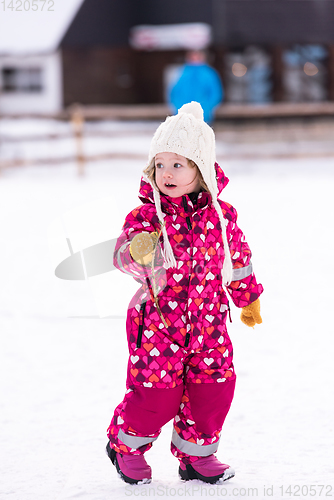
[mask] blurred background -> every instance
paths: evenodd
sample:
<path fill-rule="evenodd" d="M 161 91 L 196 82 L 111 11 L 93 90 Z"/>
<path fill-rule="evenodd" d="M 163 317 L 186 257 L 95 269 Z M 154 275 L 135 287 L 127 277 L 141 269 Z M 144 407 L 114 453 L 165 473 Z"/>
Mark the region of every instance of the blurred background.
<path fill-rule="evenodd" d="M 310 484 L 318 484 L 316 494 L 333 495 L 333 399 L 333 338 L 331 313 L 333 236 L 334 144 L 334 1 L 328 0 L 0 0 L 0 384 L 0 460 L 3 498 L 25 500 L 82 498 L 92 500 L 130 496 L 105 456 L 106 432 L 114 407 L 123 399 L 127 358 L 125 311 L 136 282 L 113 271 L 85 281 L 60 279 L 54 275 L 57 264 L 90 246 L 119 236 L 123 219 L 138 203 L 138 187 L 154 131 L 171 111 L 168 91 L 182 68 L 189 50 L 205 50 L 208 64 L 218 72 L 224 88 L 224 98 L 215 111 L 214 126 L 218 161 L 231 181 L 221 196 L 237 208 L 240 224 L 252 249 L 254 270 L 265 291 L 261 299 L 263 323 L 253 331 L 239 322 L 239 311 L 232 307 L 233 324 L 228 326 L 234 345 L 238 384 L 235 399 L 224 427 L 218 458 L 237 469 L 236 478 L 227 485 L 229 497 L 240 498 L 231 489 L 238 488 L 243 499 L 249 487 L 258 488 L 259 499 L 265 485 L 273 489 L 272 498 L 284 498 L 285 485 L 292 485 L 292 493 L 308 498 L 315 496 Z M 171 421 L 148 456 L 154 472 L 153 488 L 180 488 L 175 460 L 169 452 Z M 101 303 L 110 316 L 100 317 Z M 122 307 L 112 303 L 116 293 Z M 191 496 L 202 497 L 200 490 Z"/>
<path fill-rule="evenodd" d="M 116 0 L 89 0 L 47 1 L 44 6 L 27 0 L 19 12 L 15 3 L 3 2 L 1 8 L 0 63 L 1 113 L 28 112 L 57 113 L 76 102 L 88 105 L 99 104 L 163 104 L 167 74 L 170 66 L 183 64 L 186 48 L 207 47 L 209 54 L 209 62 L 217 69 L 226 87 L 226 103 L 317 102 L 334 100 L 334 52 L 332 22 L 334 17 L 333 2 L 325 0 L 273 1 L 251 0 L 244 1 L 214 0 Z M 199 23 L 209 26 L 209 35 L 199 29 L 191 30 L 191 25 Z M 174 30 L 168 33 L 164 31 L 165 24 Z"/>
<path fill-rule="evenodd" d="M 287 140 L 291 141 L 290 127 L 292 123 L 298 137 L 307 141 L 328 128 L 334 114 L 334 39 L 332 25 L 334 17 L 334 3 L 329 0 L 271 0 L 169 0 L 112 0 L 26 0 L 24 5 L 6 0 L 0 6 L 0 115 L 2 126 L 0 141 L 0 159 L 2 167 L 21 164 L 58 163 L 83 155 L 91 161 L 114 154 L 104 143 L 110 136 L 104 122 L 104 130 L 94 127 L 95 143 L 83 150 L 80 138 L 86 121 L 127 120 L 161 120 L 174 110 L 168 105 L 168 90 L 185 61 L 187 50 L 205 49 L 207 62 L 219 73 L 224 89 L 224 99 L 215 112 L 217 130 L 239 130 L 249 123 L 252 130 L 264 124 L 267 131 L 266 140 L 283 136 L 281 120 L 288 124 Z M 4 129 L 4 120 L 12 117 L 49 119 L 54 122 L 30 122 L 30 146 L 25 144 L 22 122 L 15 133 L 10 125 Z M 66 142 L 66 136 L 79 136 L 79 143 Z M 236 141 L 231 134 L 226 136 L 226 144 L 239 142 L 242 135 Z M 92 139 L 93 131 L 86 127 L 87 135 Z M 33 139 L 35 155 L 30 151 Z M 316 119 L 319 127 L 312 127 Z"/>

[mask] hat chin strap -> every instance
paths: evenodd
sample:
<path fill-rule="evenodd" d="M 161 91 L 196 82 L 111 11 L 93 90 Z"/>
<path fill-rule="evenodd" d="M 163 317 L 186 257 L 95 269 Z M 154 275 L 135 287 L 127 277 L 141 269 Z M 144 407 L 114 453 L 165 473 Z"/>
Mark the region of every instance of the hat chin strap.
<path fill-rule="evenodd" d="M 232 279 L 232 275 L 233 269 L 231 256 L 229 247 L 227 239 L 226 229 L 228 221 L 223 215 L 221 207 L 217 199 L 214 197 L 212 202 L 218 214 L 220 221 L 223 241 L 224 251 L 224 259 L 222 271 L 223 286 L 227 286 L 231 283 Z"/>
<path fill-rule="evenodd" d="M 163 253 L 165 264 L 166 269 L 174 267 L 177 267 L 176 261 L 167 233 L 166 227 L 164 224 L 162 231 L 164 244 Z M 164 215 L 161 209 L 161 202 L 160 193 L 152 185 L 155 205 L 158 217 L 161 224 L 165 223 L 164 222 Z"/>

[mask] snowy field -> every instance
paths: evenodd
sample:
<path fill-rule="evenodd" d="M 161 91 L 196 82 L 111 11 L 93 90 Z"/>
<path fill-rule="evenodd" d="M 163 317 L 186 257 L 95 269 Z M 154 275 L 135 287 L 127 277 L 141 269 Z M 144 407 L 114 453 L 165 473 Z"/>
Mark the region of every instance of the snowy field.
<path fill-rule="evenodd" d="M 49 248 L 48 230 L 53 221 L 69 210 L 106 198 L 113 198 L 121 219 L 140 202 L 137 197 L 142 161 L 113 160 L 87 165 L 85 177 L 79 178 L 74 164 L 49 167 L 31 167 L 2 170 L 0 177 L 0 211 L 1 243 L 0 278 L 1 386 L 0 437 L 1 472 L 0 498 L 6 500 L 112 500 L 146 496 L 154 499 L 167 497 L 218 498 L 273 498 L 277 499 L 334 497 L 333 398 L 334 375 L 333 360 L 332 288 L 334 243 L 333 224 L 334 158 L 313 158 L 307 159 L 226 161 L 221 165 L 231 180 L 222 197 L 238 209 L 240 224 L 252 249 L 255 271 L 265 290 L 261 299 L 263 324 L 251 330 L 240 322 L 238 309 L 232 308 L 233 323 L 228 328 L 234 345 L 237 386 L 235 398 L 223 429 L 218 458 L 236 468 L 236 477 L 223 485 L 211 487 L 197 481 L 183 484 L 177 475 L 178 463 L 169 450 L 172 425 L 168 423 L 146 458 L 154 471 L 151 485 L 129 487 L 120 480 L 105 453 L 106 431 L 115 406 L 123 399 L 127 357 L 124 312 L 100 319 L 89 284 L 84 281 L 64 281 L 56 278 Z M 113 273 L 114 288 L 126 306 L 133 283 L 126 290 L 119 272 Z M 127 143 L 128 151 L 140 142 L 141 152 L 148 149 L 150 138 L 149 134 Z"/>

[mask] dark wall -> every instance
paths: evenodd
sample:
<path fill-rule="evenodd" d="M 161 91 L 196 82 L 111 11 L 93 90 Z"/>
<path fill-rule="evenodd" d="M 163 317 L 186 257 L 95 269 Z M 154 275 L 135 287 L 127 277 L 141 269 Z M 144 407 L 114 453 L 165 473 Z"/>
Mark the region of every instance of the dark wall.
<path fill-rule="evenodd" d="M 65 107 L 75 101 L 87 104 L 130 103 L 154 103 L 163 101 L 163 78 L 164 68 L 169 64 L 183 63 L 184 51 L 157 52 L 134 51 L 129 46 L 129 34 L 131 27 L 140 24 L 165 24 L 189 22 L 205 22 L 213 26 L 214 41 L 211 53 L 214 57 L 209 62 L 216 67 L 224 80 L 224 54 L 229 48 L 254 44 L 267 45 L 273 56 L 273 64 L 274 100 L 282 99 L 282 47 L 295 43 L 323 43 L 334 46 L 334 0 L 85 0 L 61 42 L 63 61 Z M 328 76 L 330 98 L 334 100 L 334 51 L 333 46 L 330 53 L 329 72 Z"/>
<path fill-rule="evenodd" d="M 62 49 L 64 106 L 66 107 L 74 102 L 85 104 L 110 104 L 133 103 L 138 102 L 137 92 L 135 82 L 135 64 L 132 50 L 128 48 L 102 48 L 98 47 L 89 49 L 83 48 L 66 48 Z"/>
<path fill-rule="evenodd" d="M 334 39 L 334 0 L 213 0 L 213 22 L 215 42 L 220 45 L 226 45 L 271 44 L 309 43 L 331 43 Z"/>
<path fill-rule="evenodd" d="M 133 0 L 85 0 L 67 31 L 60 45 L 66 47 L 119 46 L 128 46 L 129 33 L 130 27 L 135 25 L 133 5 Z"/>
<path fill-rule="evenodd" d="M 136 24 L 169 24 L 178 23 L 201 22 L 212 24 L 212 0 L 134 0 L 135 7 L 135 18 Z"/>
<path fill-rule="evenodd" d="M 144 103 L 159 103 L 164 102 L 164 94 L 163 96 L 164 86 L 163 81 L 164 71 L 167 66 L 171 64 L 182 64 L 184 61 L 184 52 L 180 51 L 146 52 L 142 51 L 136 53 L 135 62 L 136 85 L 139 102 Z"/>
<path fill-rule="evenodd" d="M 204 22 L 212 24 L 212 0 L 85 0 L 63 39 L 61 45 L 66 47 L 75 46 L 98 46 L 102 45 L 113 46 L 124 46 L 128 45 L 130 27 L 140 24 L 165 24 L 189 22 Z"/>
<path fill-rule="evenodd" d="M 86 104 L 132 103 L 137 102 L 146 103 L 163 101 L 163 74 L 165 66 L 172 63 L 183 63 L 184 53 L 179 51 L 163 52 L 140 52 L 132 50 L 129 46 L 129 34 L 131 27 L 140 24 L 162 24 L 186 22 L 203 22 L 212 23 L 212 0 L 85 0 L 61 42 L 62 51 L 64 83 L 64 101 L 65 107 L 74 102 Z"/>
<path fill-rule="evenodd" d="M 62 42 L 61 46 L 128 46 L 130 27 L 140 24 L 166 24 L 192 22 L 205 22 L 213 26 L 214 34 L 214 43 L 218 45 L 239 45 L 255 43 L 263 44 L 292 43 L 329 43 L 334 41 L 334 0 L 85 0 L 76 17 L 69 28 Z"/>

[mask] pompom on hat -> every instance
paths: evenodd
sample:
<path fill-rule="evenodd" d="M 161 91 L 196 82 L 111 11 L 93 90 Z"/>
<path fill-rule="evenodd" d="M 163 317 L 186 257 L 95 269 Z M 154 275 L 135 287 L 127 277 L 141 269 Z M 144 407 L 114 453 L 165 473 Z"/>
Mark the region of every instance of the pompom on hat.
<path fill-rule="evenodd" d="M 198 102 L 193 101 L 182 106 L 178 111 L 177 115 L 167 117 L 165 121 L 158 127 L 152 139 L 149 154 L 149 165 L 153 163 L 155 157 L 158 153 L 169 152 L 178 154 L 191 160 L 197 165 L 208 188 L 212 197 L 212 202 L 219 216 L 221 224 L 225 257 L 222 270 L 223 282 L 226 285 L 230 283 L 232 278 L 232 263 L 226 233 L 226 227 L 229 221 L 224 218 L 219 202 L 217 198 L 218 194 L 218 190 L 215 167 L 216 158 L 215 145 L 215 137 L 214 132 L 210 126 L 204 121 L 204 115 L 202 107 Z M 164 226 L 163 231 L 165 264 L 167 268 L 172 267 L 176 267 L 176 263 L 172 248 L 168 239 L 166 228 Z M 161 207 L 160 194 L 156 187 L 151 183 L 153 188 L 154 198 L 157 214 L 161 222 L 165 219 Z"/>

